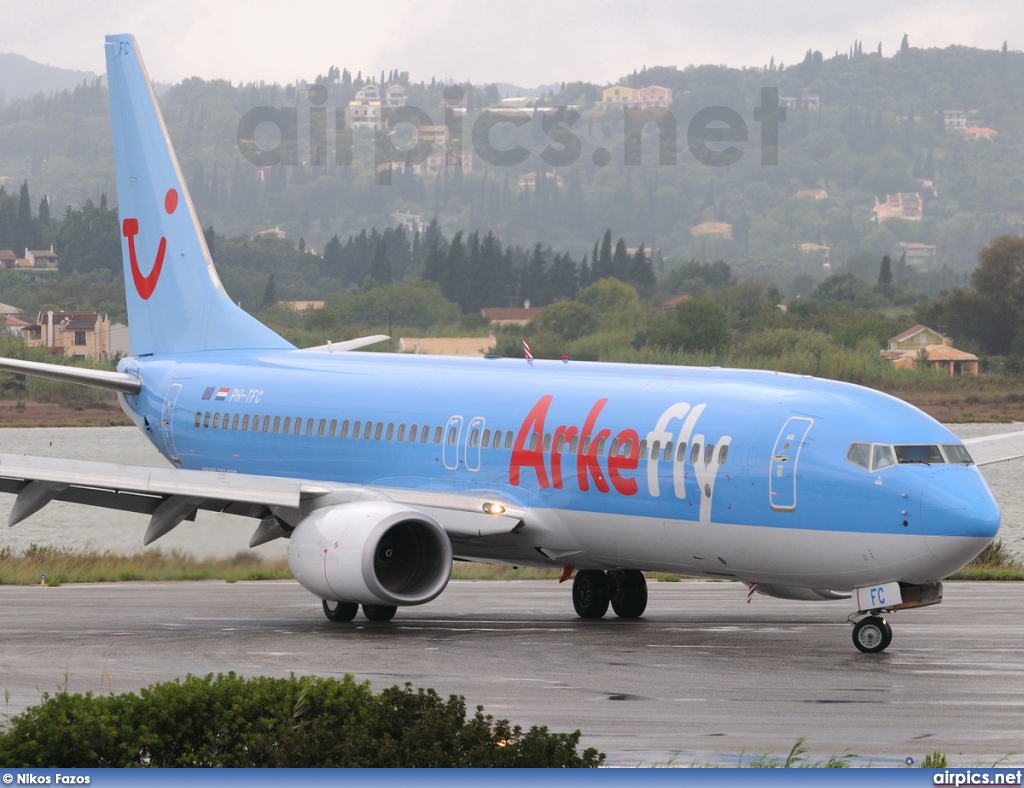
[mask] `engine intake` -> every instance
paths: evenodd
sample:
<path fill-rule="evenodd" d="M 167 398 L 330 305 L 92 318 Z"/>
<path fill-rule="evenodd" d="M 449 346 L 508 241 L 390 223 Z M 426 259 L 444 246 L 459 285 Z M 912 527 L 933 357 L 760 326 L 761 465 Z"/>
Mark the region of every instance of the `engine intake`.
<path fill-rule="evenodd" d="M 444 529 L 432 518 L 416 510 L 388 501 L 360 501 L 317 509 L 298 523 L 290 537 L 288 549 L 289 566 L 297 581 L 305 588 L 322 599 L 373 605 L 378 604 L 405 606 L 423 604 L 437 597 L 447 585 L 452 568 L 452 549 Z"/>

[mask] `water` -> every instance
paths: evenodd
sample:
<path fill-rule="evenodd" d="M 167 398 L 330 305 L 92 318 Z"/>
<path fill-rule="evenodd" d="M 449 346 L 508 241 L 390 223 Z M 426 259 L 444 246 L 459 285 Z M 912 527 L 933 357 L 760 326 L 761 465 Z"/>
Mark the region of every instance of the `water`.
<path fill-rule="evenodd" d="M 249 550 L 248 542 L 257 524 L 256 520 L 209 512 L 200 512 L 195 522 L 184 522 L 145 549 L 142 542 L 149 518 L 143 515 L 55 501 L 11 529 L 4 526 L 15 499 L 13 495 L 0 494 L 0 545 L 23 549 L 32 544 L 129 553 L 146 550 L 175 551 L 201 558 L 228 558 Z M 99 428 L 18 428 L 0 429 L 0 453 L 171 467 L 136 427 L 103 427 Z M 284 558 L 287 540 L 276 540 L 251 551 L 265 558 Z"/>
<path fill-rule="evenodd" d="M 257 524 L 254 520 L 201 511 L 194 523 L 184 522 L 149 548 L 143 548 L 142 541 L 148 520 L 145 516 L 84 506 L 55 502 L 11 529 L 0 526 L 0 545 L 22 549 L 32 544 L 132 553 L 145 549 L 182 552 L 201 558 L 213 557 L 226 558 L 248 549 L 248 541 Z M 107 427 L 103 428 L 34 428 L 0 429 L 0 453 L 30 455 L 160 466 L 169 465 L 135 427 Z M 1001 508 L 1003 519 L 1000 537 L 1006 546 L 1024 557 L 1024 459 L 985 466 L 983 472 Z M 950 426 L 958 436 L 967 437 L 1024 429 L 1024 423 L 1012 424 L 967 424 Z M 285 555 L 286 540 L 277 540 L 255 549 L 255 553 L 268 558 L 281 558 Z M 0 524 L 6 520 L 15 496 L 0 494 Z"/>

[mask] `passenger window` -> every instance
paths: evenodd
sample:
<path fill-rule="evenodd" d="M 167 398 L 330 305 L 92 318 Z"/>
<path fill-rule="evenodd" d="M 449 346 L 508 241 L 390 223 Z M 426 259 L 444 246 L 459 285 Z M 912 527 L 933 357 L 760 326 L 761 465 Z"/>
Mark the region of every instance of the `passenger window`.
<path fill-rule="evenodd" d="M 492 448 L 497 449 L 501 448 L 502 430 L 495 430 L 493 438 Z"/>
<path fill-rule="evenodd" d="M 647 459 L 647 449 L 648 447 L 646 439 L 642 439 L 639 445 L 639 459 Z"/>
<path fill-rule="evenodd" d="M 449 428 L 447 442 L 450 446 L 455 444 L 456 438 L 456 429 L 454 426 Z"/>
<path fill-rule="evenodd" d="M 262 432 L 270 432 L 270 422 L 271 416 L 267 415 L 263 417 L 263 423 Z"/>
<path fill-rule="evenodd" d="M 240 415 L 241 414 L 235 413 L 232 419 L 232 423 L 231 430 L 237 431 L 239 423 Z"/>
<path fill-rule="evenodd" d="M 362 422 L 358 420 L 354 422 L 352 435 L 353 439 L 357 439 L 360 437 L 360 433 Z"/>
<path fill-rule="evenodd" d="M 229 429 L 230 417 L 231 414 L 227 413 L 223 413 L 222 429 L 226 430 Z"/>
<path fill-rule="evenodd" d="M 374 439 L 379 441 L 381 439 L 383 430 L 384 424 L 383 422 L 378 422 L 374 434 Z"/>
<path fill-rule="evenodd" d="M 673 450 L 673 441 L 668 441 L 665 446 L 664 454 L 664 458 L 663 458 L 665 462 L 671 462 L 672 458 Z"/>
<path fill-rule="evenodd" d="M 390 441 L 393 440 L 394 434 L 394 423 L 389 423 L 387 429 L 386 436 L 386 440 Z"/>
<path fill-rule="evenodd" d="M 871 448 L 869 444 L 865 443 L 852 443 L 849 449 L 846 457 L 847 461 L 867 470 L 871 468 Z"/>
<path fill-rule="evenodd" d="M 583 439 L 581 446 L 581 454 L 585 456 L 588 455 L 590 447 L 592 437 L 588 436 Z"/>
<path fill-rule="evenodd" d="M 337 424 L 337 419 L 332 419 L 330 423 L 329 430 L 329 437 L 334 438 L 336 434 Z"/>
<path fill-rule="evenodd" d="M 241 427 L 242 431 L 248 431 L 249 425 L 250 417 L 247 413 L 243 418 Z M 257 419 L 258 421 L 258 416 Z"/>
<path fill-rule="evenodd" d="M 470 447 L 474 448 L 477 446 L 479 437 L 479 428 L 474 428 L 471 433 L 470 440 Z"/>
<path fill-rule="evenodd" d="M 683 442 L 678 445 L 676 456 L 676 462 L 683 463 L 685 460 L 687 446 L 686 442 Z"/>
<path fill-rule="evenodd" d="M 895 463 L 891 446 L 885 445 L 873 445 L 872 470 L 880 470 L 894 465 Z"/>
<path fill-rule="evenodd" d="M 291 417 L 286 417 L 284 421 L 283 430 L 283 434 L 289 434 L 291 426 Z M 275 425 L 275 432 L 276 430 L 276 423 Z"/>
<path fill-rule="evenodd" d="M 596 456 L 603 456 L 604 452 L 606 439 L 602 436 L 598 441 L 596 452 Z"/>
<path fill-rule="evenodd" d="M 577 453 L 578 443 L 578 436 L 574 434 L 571 439 L 570 444 L 569 451 L 571 455 L 575 455 Z M 512 434 L 510 430 L 509 434 L 510 438 Z"/>
<path fill-rule="evenodd" d="M 204 429 L 210 427 L 210 422 L 211 414 L 210 412 L 206 412 L 204 417 L 204 421 L 203 425 Z"/>
<path fill-rule="evenodd" d="M 660 441 L 655 440 L 650 446 L 650 453 L 652 459 L 657 460 L 659 457 L 661 446 Z"/>
<path fill-rule="evenodd" d="M 632 457 L 633 447 L 633 439 L 628 439 L 625 444 L 623 450 L 623 456 L 628 457 Z"/>
<path fill-rule="evenodd" d="M 443 429 L 440 425 L 435 429 L 434 440 L 435 445 L 440 445 L 443 433 Z"/>
<path fill-rule="evenodd" d="M 619 446 L 619 441 L 617 437 L 613 439 L 609 448 L 609 456 L 616 456 Z"/>
<path fill-rule="evenodd" d="M 195 416 L 195 420 L 194 424 L 195 428 L 199 428 L 201 423 L 201 416 L 202 416 L 201 412 L 197 412 Z"/>
<path fill-rule="evenodd" d="M 535 431 L 531 436 L 530 443 L 529 447 L 531 451 L 536 451 L 538 442 L 538 435 Z"/>
<path fill-rule="evenodd" d="M 273 423 L 273 433 L 278 435 L 279 431 L 281 417 L 275 415 Z"/>
<path fill-rule="evenodd" d="M 319 422 L 318 431 L 318 437 L 324 437 L 326 430 L 326 420 L 322 418 Z"/>
<path fill-rule="evenodd" d="M 709 466 L 712 462 L 714 457 L 714 444 L 709 442 L 706 446 L 704 454 L 704 464 Z"/>
<path fill-rule="evenodd" d="M 371 433 L 373 426 L 373 422 L 367 421 L 364 426 L 364 430 L 363 437 L 364 440 L 370 440 Z"/>
<path fill-rule="evenodd" d="M 416 442 L 418 435 L 418 425 L 414 423 L 410 428 L 409 435 L 409 442 Z"/>
<path fill-rule="evenodd" d="M 490 441 L 490 429 L 484 429 L 481 444 L 482 448 L 488 448 Z"/>
<path fill-rule="evenodd" d="M 697 465 L 696 464 L 700 456 L 701 445 L 696 442 L 692 444 L 690 459 L 691 464 Z"/>
<path fill-rule="evenodd" d="M 505 445 L 505 449 L 508 450 L 512 448 L 514 438 L 514 434 L 512 430 L 508 430 L 506 434 Z"/>
<path fill-rule="evenodd" d="M 545 453 L 550 452 L 552 438 L 550 433 L 544 434 L 543 445 L 543 450 Z"/>
<path fill-rule="evenodd" d="M 349 424 L 349 420 L 343 420 L 339 437 L 341 438 L 345 438 L 348 436 Z"/>
<path fill-rule="evenodd" d="M 302 417 L 296 417 L 294 423 L 294 434 L 298 436 L 301 432 L 302 422 Z"/>
<path fill-rule="evenodd" d="M 400 423 L 397 435 L 397 442 L 402 442 L 405 436 L 406 426 L 404 423 Z"/>
<path fill-rule="evenodd" d="M 220 415 L 221 415 L 219 412 L 214 414 L 212 429 L 217 429 L 219 425 Z"/>
<path fill-rule="evenodd" d="M 729 445 L 725 444 L 720 447 L 718 461 L 719 465 L 725 465 L 727 460 Z"/>

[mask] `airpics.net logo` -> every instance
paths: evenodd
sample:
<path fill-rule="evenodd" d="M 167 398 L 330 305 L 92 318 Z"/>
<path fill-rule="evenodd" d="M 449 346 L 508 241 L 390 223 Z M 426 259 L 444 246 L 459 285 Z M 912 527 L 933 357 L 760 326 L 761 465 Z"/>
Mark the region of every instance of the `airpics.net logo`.
<path fill-rule="evenodd" d="M 945 769 L 937 772 L 933 775 L 933 785 L 957 788 L 964 786 L 1023 786 L 1024 771 L 1020 770 L 998 769 Z"/>
<path fill-rule="evenodd" d="M 606 133 L 596 135 L 582 128 L 583 115 L 576 107 L 562 106 L 527 109 L 485 109 L 471 116 L 464 111 L 464 91 L 457 84 L 447 87 L 436 117 L 416 106 L 383 107 L 373 121 L 346 124 L 345 107 L 333 107 L 333 129 L 329 115 L 327 86 L 311 85 L 305 94 L 309 105 L 306 117 L 300 117 L 300 107 L 257 106 L 243 114 L 237 129 L 237 145 L 243 157 L 258 167 L 352 165 L 356 148 L 362 143 L 372 144 L 374 169 L 419 168 L 440 152 L 446 166 L 461 167 L 465 155 L 473 155 L 492 167 L 518 167 L 534 157 L 551 167 L 567 167 L 587 158 L 598 169 L 616 162 L 633 167 L 654 159 L 659 167 L 679 164 L 681 120 L 667 107 L 619 107 L 601 112 L 599 122 L 604 128 L 613 120 L 622 126 L 613 144 Z M 780 125 L 786 121 L 786 107 L 780 104 L 778 87 L 761 87 L 758 104 L 745 115 L 730 106 L 706 106 L 685 119 L 685 146 L 690 156 L 704 166 L 723 167 L 737 163 L 756 146 L 763 166 L 777 166 Z M 333 158 L 328 150 L 333 130 Z"/>

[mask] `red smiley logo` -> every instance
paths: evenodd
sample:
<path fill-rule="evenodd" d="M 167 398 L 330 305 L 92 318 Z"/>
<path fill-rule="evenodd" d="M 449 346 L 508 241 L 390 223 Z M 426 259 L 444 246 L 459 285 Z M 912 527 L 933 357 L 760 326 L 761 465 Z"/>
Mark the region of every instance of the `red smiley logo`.
<path fill-rule="evenodd" d="M 160 237 L 156 258 L 149 275 L 143 275 L 138 263 L 135 245 L 135 237 L 139 231 L 138 219 L 132 218 L 126 218 L 123 222 L 123 234 L 128 240 L 129 255 L 132 275 L 134 284 L 139 295 L 144 300 L 148 300 L 154 291 L 161 272 L 166 250 L 167 242 L 166 237 Z M 167 191 L 164 201 L 164 207 L 167 214 L 171 214 L 176 210 L 178 203 L 178 192 L 172 188 Z"/>

